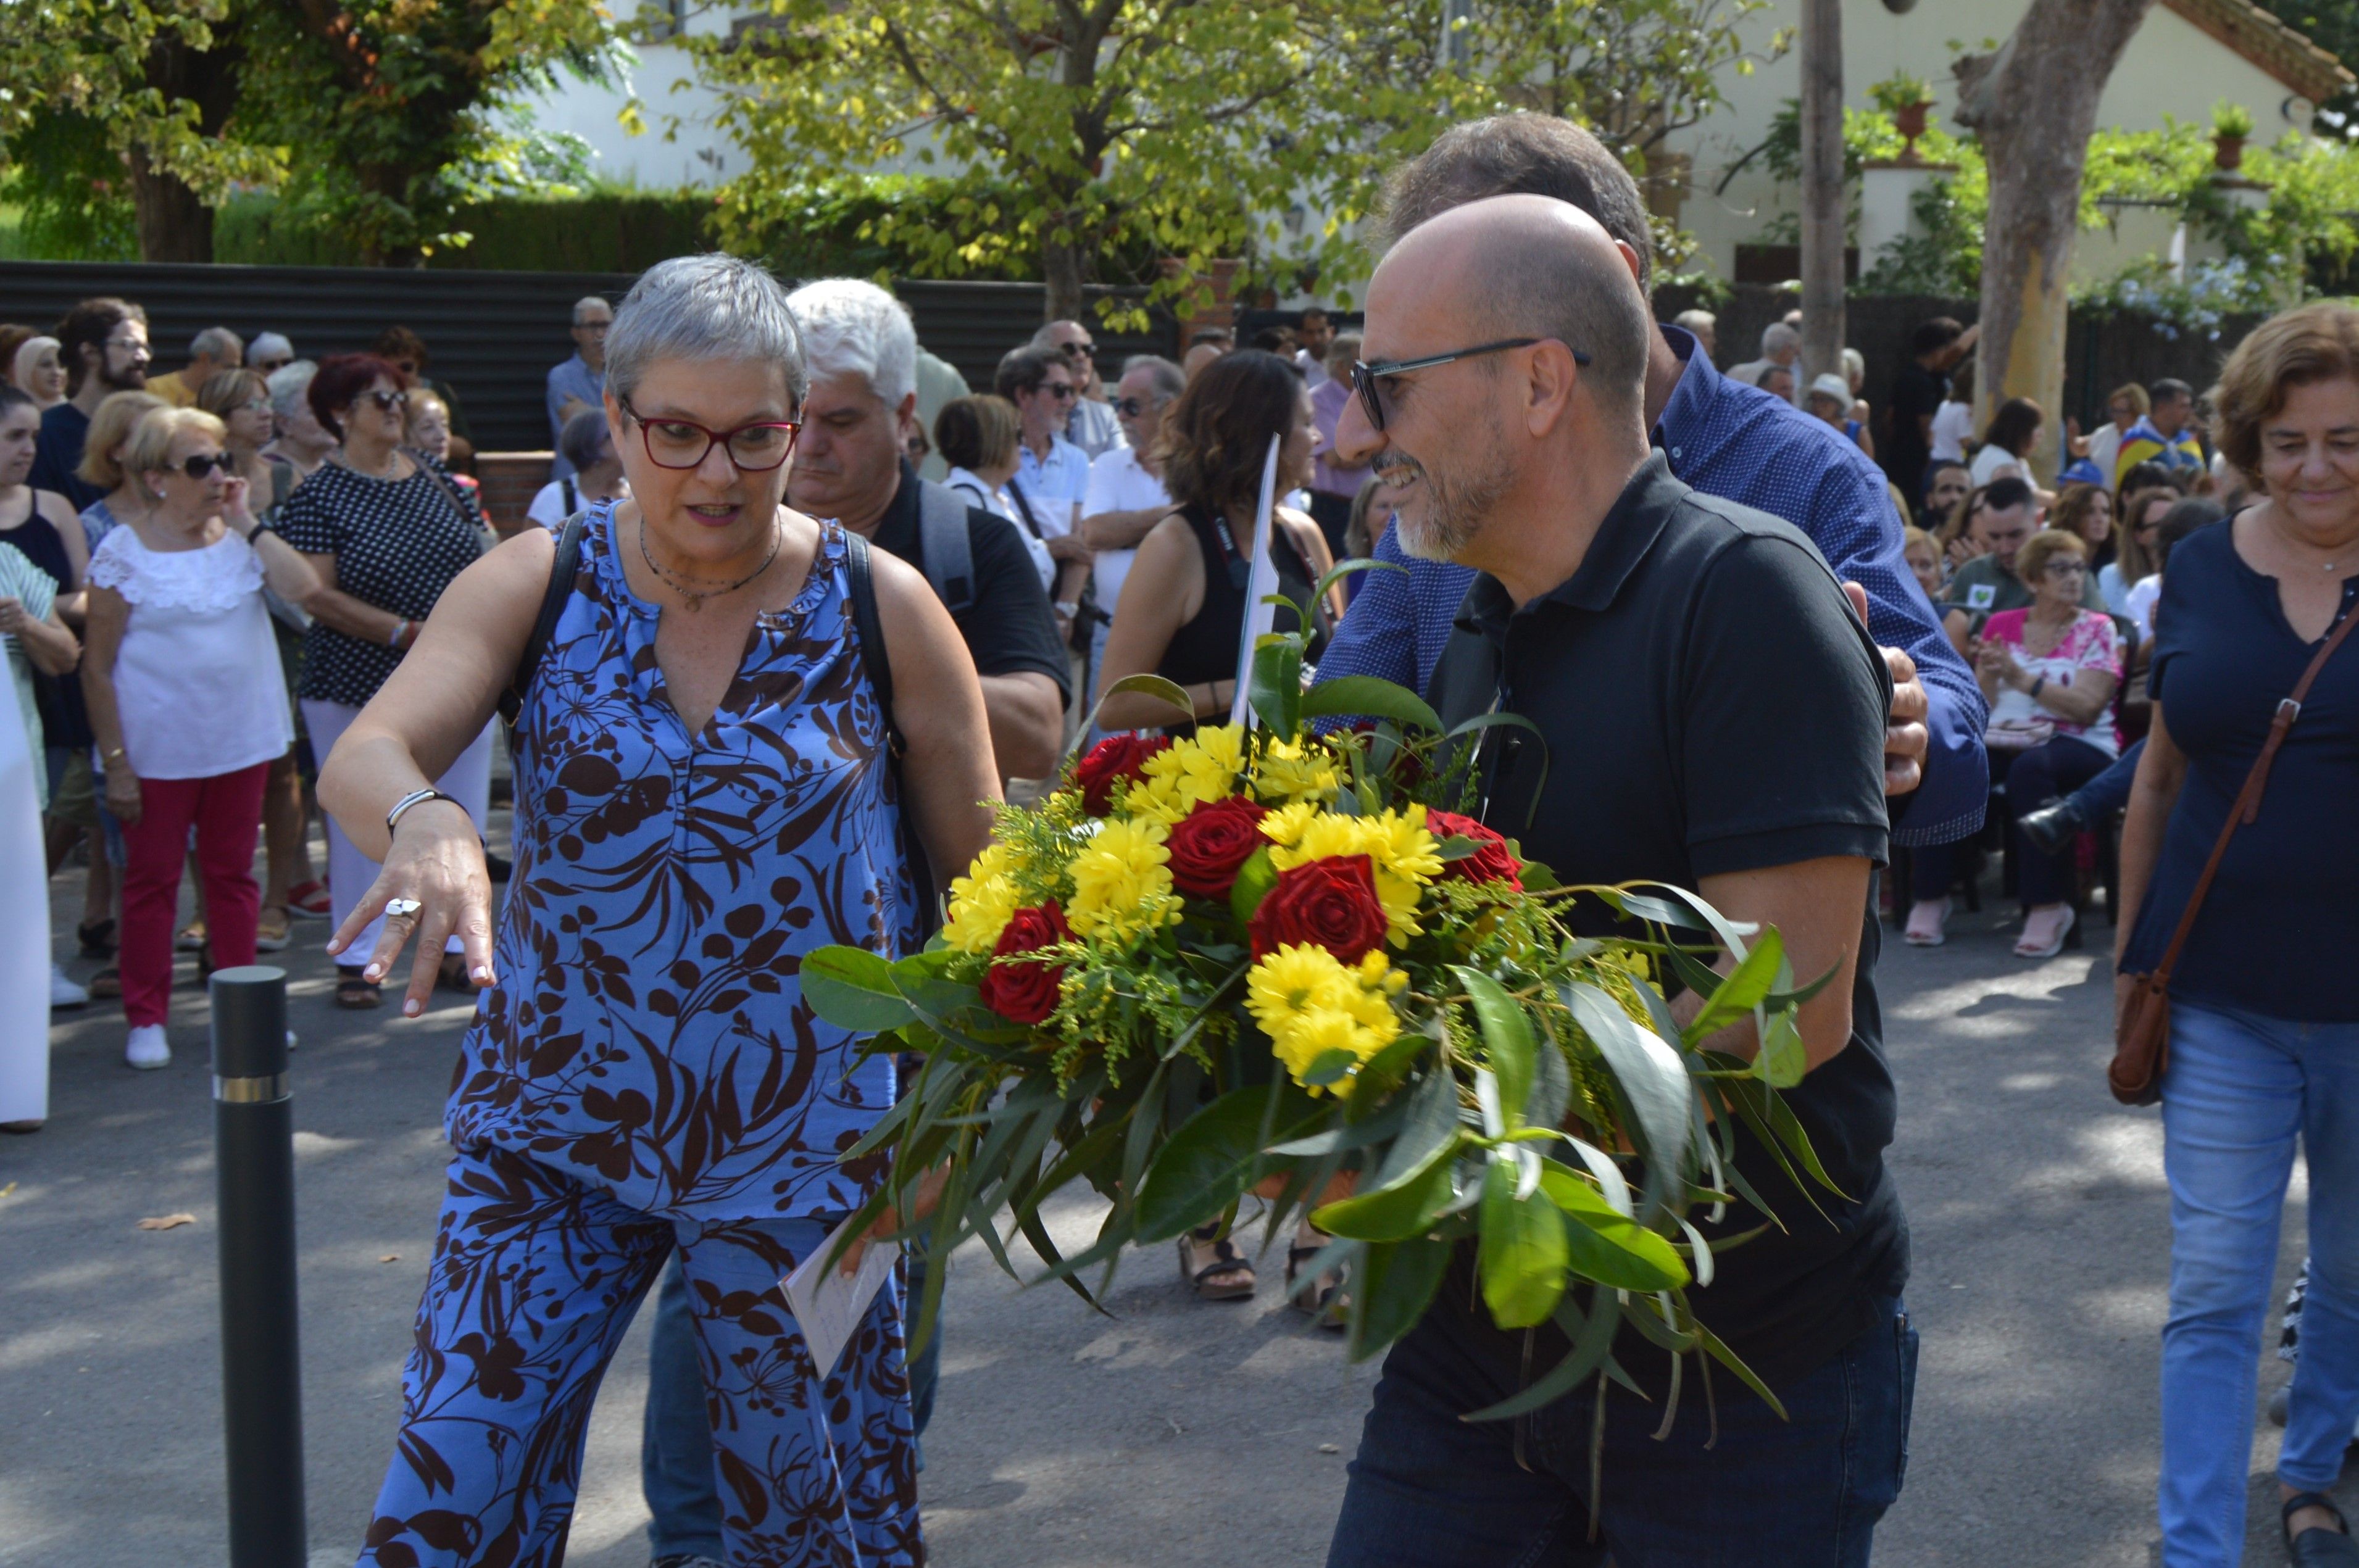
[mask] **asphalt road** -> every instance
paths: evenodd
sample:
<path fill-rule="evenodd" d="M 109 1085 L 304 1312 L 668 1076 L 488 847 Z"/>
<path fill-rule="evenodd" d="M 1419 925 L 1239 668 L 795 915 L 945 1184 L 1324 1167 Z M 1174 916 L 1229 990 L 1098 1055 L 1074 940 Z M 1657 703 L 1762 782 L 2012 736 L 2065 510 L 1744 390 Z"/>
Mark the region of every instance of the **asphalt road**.
<path fill-rule="evenodd" d="M 1944 949 L 1887 948 L 1880 976 L 1903 1107 L 1893 1162 L 1914 1228 L 1917 1269 L 1909 1300 L 1924 1341 L 1907 1492 L 1879 1535 L 1878 1564 L 2139 1568 L 2157 1561 L 2151 1498 L 2158 1446 L 2157 1353 L 2169 1230 L 2156 1113 L 2118 1108 L 2103 1090 L 2109 972 L 2093 953 L 2031 966 L 2012 958 L 1995 916 L 1961 916 Z M 1274 1267 L 1251 1303 L 1201 1304 L 1180 1292 L 1169 1256 L 1131 1259 L 1102 1318 L 1057 1287 L 1021 1292 L 978 1253 L 957 1260 L 940 1400 L 921 1485 L 936 1560 L 953 1568 L 1213 1568 L 1321 1563 L 1375 1369 L 1346 1365 L 1337 1344 L 1283 1306 Z M 38 1136 L 0 1140 L 0 1564 L 115 1568 L 223 1563 L 213 1186 L 203 994 L 186 983 L 175 995 L 172 1067 L 142 1075 L 121 1065 L 121 1016 L 105 1003 L 58 1019 L 52 1122 Z M 440 1196 L 440 1108 L 465 1006 L 450 1004 L 416 1022 L 333 1011 L 321 923 L 303 923 L 285 960 L 293 980 L 309 1512 L 315 1564 L 349 1563 L 387 1457 L 409 1325 Z M 637 1568 L 647 1558 L 636 1465 L 645 1367 L 643 1330 L 627 1341 L 606 1381 L 593 1426 L 570 1562 L 582 1568 Z M 2252 1562 L 2274 1564 L 2274 1427 L 2261 1422 L 2253 1451 Z M 2287 1277 L 2299 1260 L 2302 1190 L 2298 1173 L 2281 1258 Z M 194 1224 L 142 1232 L 136 1220 L 178 1213 Z M 1093 1217 L 1070 1207 L 1052 1220 L 1078 1234 Z M 2264 1393 L 2287 1375 L 2272 1356 L 2263 1360 Z M 2343 1503 L 2359 1515 L 2359 1478 L 2345 1476 Z"/>

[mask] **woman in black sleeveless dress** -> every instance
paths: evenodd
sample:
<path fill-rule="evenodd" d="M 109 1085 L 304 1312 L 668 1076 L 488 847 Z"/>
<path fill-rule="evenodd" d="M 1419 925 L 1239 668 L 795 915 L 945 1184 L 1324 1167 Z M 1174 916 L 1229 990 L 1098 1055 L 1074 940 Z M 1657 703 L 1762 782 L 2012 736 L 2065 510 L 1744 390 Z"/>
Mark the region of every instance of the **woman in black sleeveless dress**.
<path fill-rule="evenodd" d="M 1275 354 L 1248 350 L 1219 358 L 1199 373 L 1164 416 L 1164 484 L 1176 508 L 1143 539 L 1110 626 L 1102 689 L 1130 675 L 1155 672 L 1182 687 L 1192 702 L 1184 718 L 1160 699 L 1133 692 L 1107 697 L 1096 719 L 1102 730 L 1159 729 L 1184 735 L 1199 721 L 1225 722 L 1233 703 L 1263 466 L 1271 437 L 1282 437 L 1277 486 L 1279 496 L 1308 484 L 1316 434 L 1309 395 L 1293 367 Z M 1301 604 L 1332 563 L 1321 533 L 1307 515 L 1280 505 L 1272 552 L 1282 594 Z M 1313 654 L 1340 605 L 1321 605 Z M 1281 606 L 1277 623 L 1280 630 L 1296 629 L 1294 615 Z"/>
<path fill-rule="evenodd" d="M 1159 728 L 1175 736 L 1229 720 L 1246 612 L 1261 480 L 1271 437 L 1281 437 L 1276 491 L 1280 496 L 1309 484 L 1317 434 L 1309 395 L 1293 366 L 1272 353 L 1248 350 L 1222 357 L 1201 371 L 1164 416 L 1162 480 L 1176 509 L 1147 534 L 1124 582 L 1108 636 L 1102 691 L 1128 676 L 1152 671 L 1182 687 L 1191 706 L 1184 717 L 1158 697 L 1118 692 L 1103 699 L 1096 722 L 1105 731 Z M 1332 564 L 1323 535 L 1309 515 L 1280 505 L 1271 549 L 1281 593 L 1297 604 L 1309 604 L 1314 586 Z M 1252 1266 L 1216 1227 L 1180 1239 L 1181 1277 L 1206 1301 L 1250 1298 L 1256 1284 Z M 1314 609 L 1313 656 L 1342 607 L 1332 595 Z M 1324 1242 L 1306 1224 L 1289 1251 L 1288 1274 Z M 1282 605 L 1276 613 L 1277 630 L 1297 630 L 1298 618 Z M 1324 1313 L 1332 1287 L 1324 1281 L 1309 1307 Z M 1341 1325 L 1331 1312 L 1321 1321 Z"/>

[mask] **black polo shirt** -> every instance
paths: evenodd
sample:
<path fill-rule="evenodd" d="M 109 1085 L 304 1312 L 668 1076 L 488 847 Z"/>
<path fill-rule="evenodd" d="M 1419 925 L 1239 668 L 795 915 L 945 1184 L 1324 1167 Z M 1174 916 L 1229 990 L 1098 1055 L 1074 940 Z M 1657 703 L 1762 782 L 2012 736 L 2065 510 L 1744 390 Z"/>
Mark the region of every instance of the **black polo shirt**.
<path fill-rule="evenodd" d="M 1885 665 L 1816 547 L 1787 522 L 1681 484 L 1657 451 L 1634 474 L 1571 579 L 1517 611 L 1498 581 L 1484 575 L 1471 588 L 1430 690 L 1450 725 L 1496 706 L 1531 719 L 1546 739 L 1546 756 L 1517 730 L 1493 729 L 1483 816 L 1568 884 L 1654 880 L 1694 889 L 1701 878 L 1841 855 L 1884 862 L 1887 838 L 1882 759 L 1891 687 Z M 1822 1219 L 1767 1152 L 1740 1132 L 1738 1169 L 1783 1225 L 1718 1258 L 1715 1282 L 1690 1292 L 1699 1316 L 1772 1387 L 1812 1369 L 1869 1325 L 1874 1297 L 1898 1294 L 1907 1275 L 1906 1227 L 1881 1157 L 1894 1132 L 1895 1091 L 1883 1053 L 1875 977 L 1879 935 L 1872 890 L 1862 912 L 1851 1043 L 1785 1096 L 1847 1202 L 1813 1186 Z M 1706 1235 L 1729 1236 L 1760 1225 L 1762 1216 L 1740 1204 Z M 1627 1331 L 1616 1352 L 1634 1371 L 1661 1358 Z M 1614 923 L 1604 906 L 1586 900 L 1574 921 L 1601 933 Z"/>
<path fill-rule="evenodd" d="M 973 574 L 973 602 L 953 617 L 980 675 L 990 676 L 1036 671 L 1053 679 L 1064 699 L 1071 700 L 1071 667 L 1049 599 L 1028 554 L 1010 522 L 995 514 L 969 506 L 967 515 Z M 875 545 L 923 571 L 918 473 L 904 460 L 899 488 L 871 536 Z"/>

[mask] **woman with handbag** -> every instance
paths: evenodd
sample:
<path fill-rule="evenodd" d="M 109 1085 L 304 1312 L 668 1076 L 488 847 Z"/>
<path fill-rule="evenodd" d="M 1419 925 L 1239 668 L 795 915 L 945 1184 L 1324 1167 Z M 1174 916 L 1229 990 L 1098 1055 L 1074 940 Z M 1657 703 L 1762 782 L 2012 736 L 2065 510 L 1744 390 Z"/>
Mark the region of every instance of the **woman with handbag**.
<path fill-rule="evenodd" d="M 396 366 L 372 355 L 350 354 L 323 361 L 308 385 L 307 403 L 321 427 L 342 443 L 335 454 L 288 496 L 273 523 L 277 532 L 309 558 L 326 587 L 313 599 L 299 694 L 314 755 L 322 758 L 404 658 L 445 589 L 484 554 L 489 532 L 479 506 L 431 457 L 403 447 L 409 395 Z M 486 724 L 435 783 L 482 828 L 489 811 L 492 736 Z M 342 926 L 379 871 L 332 816 L 328 824 L 332 914 Z M 381 989 L 353 965 L 341 965 L 335 996 L 338 1007 L 364 1010 L 381 1005 Z M 467 989 L 453 937 L 444 979 L 453 989 Z M 374 946 L 374 925 L 355 946 Z"/>
<path fill-rule="evenodd" d="M 2324 1494 L 2337 1478 L 2359 1410 L 2359 1002 L 2342 969 L 2359 937 L 2359 647 L 2344 649 L 2359 615 L 2359 309 L 2323 301 L 2279 315 L 2238 346 L 2212 395 L 2218 447 L 2267 499 L 2177 546 L 2156 614 L 2152 725 L 2123 833 L 2115 1096 L 2135 1104 L 2160 1098 L 2174 1223 L 2170 1302 L 2163 1339 L 2160 1512 L 2165 1568 L 2232 1568 L 2241 1561 L 2258 1359 L 2277 1263 L 2279 1220 L 2298 1141 L 2308 1163 L 2311 1276 L 2278 1476 L 2285 1532 L 2296 1565 L 2359 1564 L 2359 1546 Z"/>

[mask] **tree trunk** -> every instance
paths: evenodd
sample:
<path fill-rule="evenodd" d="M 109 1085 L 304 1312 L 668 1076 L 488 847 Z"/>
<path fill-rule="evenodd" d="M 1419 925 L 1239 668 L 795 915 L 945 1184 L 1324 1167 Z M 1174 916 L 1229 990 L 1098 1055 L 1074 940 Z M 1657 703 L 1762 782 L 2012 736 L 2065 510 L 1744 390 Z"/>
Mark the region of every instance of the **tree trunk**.
<path fill-rule="evenodd" d="M 1064 319 L 1083 319 L 1085 278 L 1084 257 L 1079 246 L 1070 242 L 1060 242 L 1052 237 L 1043 241 L 1042 264 L 1046 292 L 1044 322 Z"/>
<path fill-rule="evenodd" d="M 1998 403 L 2017 395 L 2036 400 L 2047 416 L 2032 462 L 2035 473 L 2052 478 L 2062 437 L 2068 291 L 2087 146 L 2104 87 L 2153 0 L 2035 0 L 1999 53 L 1959 61 L 1960 123 L 1979 132 L 1991 178 L 1982 271 L 1976 424 L 1981 425 Z"/>
<path fill-rule="evenodd" d="M 144 148 L 135 146 L 129 159 L 141 261 L 150 263 L 211 263 L 214 260 L 213 237 L 214 213 L 190 187 L 171 174 L 152 168 Z"/>
<path fill-rule="evenodd" d="M 1812 374 L 1842 372 L 1841 351 L 1846 337 L 1845 303 L 1846 197 L 1843 130 L 1843 59 L 1840 0 L 1804 0 L 1800 35 L 1801 102 L 1800 106 L 1802 214 L 1799 238 L 1803 326 L 1802 364 Z M 1798 400 L 1807 404 L 1808 387 L 1797 387 Z"/>

